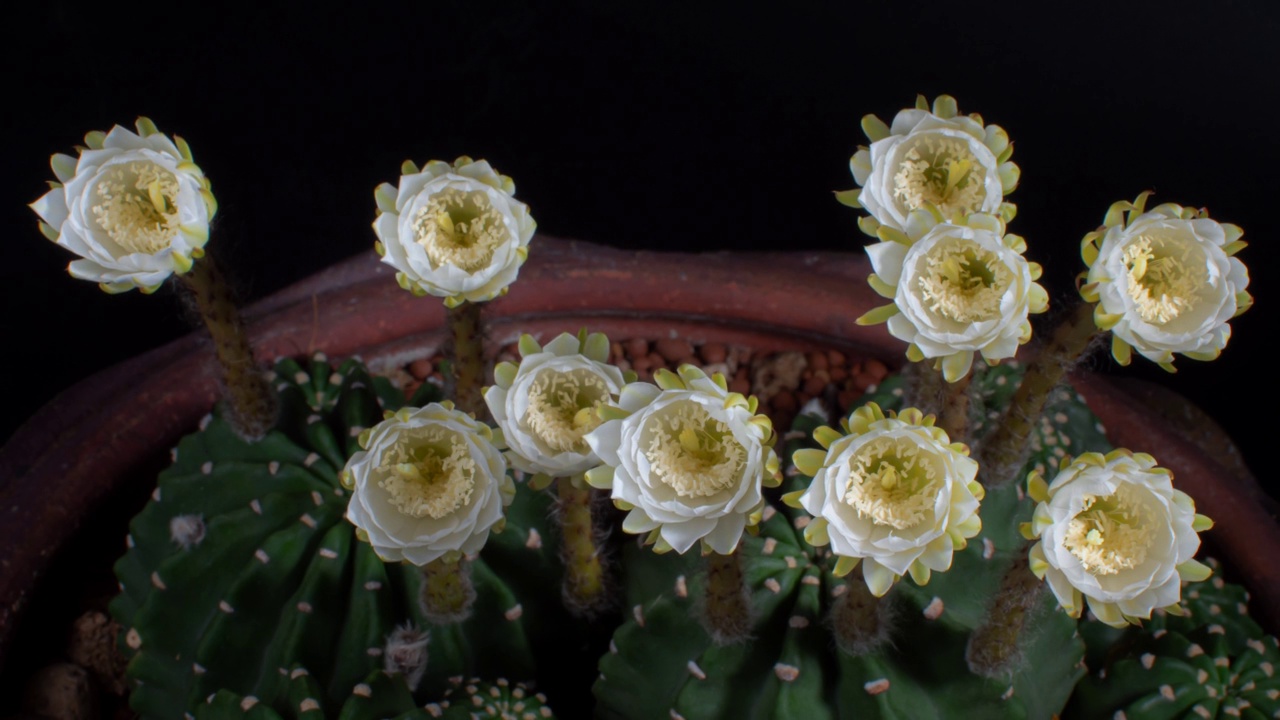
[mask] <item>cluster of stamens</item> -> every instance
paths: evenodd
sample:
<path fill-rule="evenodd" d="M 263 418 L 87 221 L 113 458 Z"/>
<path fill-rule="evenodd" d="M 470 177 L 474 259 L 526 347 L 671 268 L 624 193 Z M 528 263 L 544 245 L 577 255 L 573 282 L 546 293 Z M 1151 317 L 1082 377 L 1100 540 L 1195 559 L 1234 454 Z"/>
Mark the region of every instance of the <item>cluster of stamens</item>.
<path fill-rule="evenodd" d="M 528 394 L 528 409 L 523 419 L 533 435 L 557 452 L 587 453 L 590 449 L 583 436 L 592 431 L 602 422 L 597 412 L 598 407 L 610 398 L 609 387 L 602 378 L 586 369 L 578 369 L 567 372 L 545 370 L 537 375 L 530 386 Z"/>
<path fill-rule="evenodd" d="M 925 134 L 907 151 L 894 179 L 894 195 L 910 211 L 927 203 L 937 207 L 945 216 L 960 215 L 980 211 L 985 200 L 984 169 L 973 155 L 967 144 L 960 139 L 932 134 Z"/>
<path fill-rule="evenodd" d="M 384 453 L 379 469 L 388 473 L 379 483 L 391 496 L 391 501 L 402 513 L 417 518 L 428 516 L 436 520 L 447 516 L 469 501 L 475 486 L 476 462 L 467 450 L 464 440 L 455 433 L 439 427 L 430 427 L 419 432 L 411 438 L 412 446 L 403 440 Z"/>
<path fill-rule="evenodd" d="M 1124 249 L 1123 256 L 1128 281 L 1127 286 L 1128 295 L 1134 302 L 1138 314 L 1147 322 L 1162 324 L 1172 321 L 1192 306 L 1197 288 L 1203 284 L 1204 278 L 1196 276 L 1191 269 L 1196 266 L 1186 245 L 1181 245 L 1181 257 L 1166 253 L 1171 243 L 1145 235 L 1140 237 Z"/>
<path fill-rule="evenodd" d="M 179 187 L 177 178 L 170 172 L 151 162 L 132 162 L 113 166 L 103 173 L 93 190 L 96 200 L 90 209 L 97 223 L 115 243 L 128 252 L 154 254 L 168 248 L 176 232 L 179 221 L 176 203 Z"/>
<path fill-rule="evenodd" d="M 1087 571 L 1096 575 L 1113 575 L 1138 566 L 1145 560 L 1154 528 L 1149 511 L 1128 486 L 1121 486 L 1114 494 L 1104 497 L 1086 496 L 1083 509 L 1069 523 L 1063 543 L 1067 550 L 1078 559 Z"/>
<path fill-rule="evenodd" d="M 682 404 L 652 421 L 650 442 L 645 454 L 650 461 L 653 473 L 683 498 L 709 497 L 734 485 L 742 475 L 747 458 L 745 448 L 735 440 L 728 425 L 710 415 L 706 409 L 695 403 L 690 402 Z"/>
<path fill-rule="evenodd" d="M 923 259 L 924 269 L 918 280 L 921 293 L 930 310 L 956 322 L 967 323 L 993 319 L 1001 313 L 1000 301 L 1013 278 L 1012 273 L 995 254 L 968 240 L 938 243 Z"/>
<path fill-rule="evenodd" d="M 449 188 L 435 195 L 414 214 L 413 223 L 416 239 L 436 266 L 453 265 L 471 274 L 488 266 L 496 249 L 506 241 L 509 234 L 500 212 L 494 208 L 489 197 L 484 191 Z"/>
<path fill-rule="evenodd" d="M 923 521 L 936 502 L 940 475 L 932 458 L 922 455 L 919 445 L 906 438 L 877 438 L 860 448 L 850 463 L 850 472 L 843 501 L 876 523 L 900 530 L 912 527 Z"/>

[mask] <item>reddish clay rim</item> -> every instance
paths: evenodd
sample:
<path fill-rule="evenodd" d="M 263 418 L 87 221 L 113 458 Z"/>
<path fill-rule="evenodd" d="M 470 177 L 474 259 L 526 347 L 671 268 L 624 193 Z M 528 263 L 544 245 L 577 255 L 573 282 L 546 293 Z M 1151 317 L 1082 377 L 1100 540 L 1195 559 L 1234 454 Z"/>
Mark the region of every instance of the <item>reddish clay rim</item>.
<path fill-rule="evenodd" d="M 864 282 L 870 268 L 861 254 L 804 253 L 735 255 L 726 253 L 703 255 L 619 251 L 585 243 L 541 237 L 509 296 L 485 308 L 492 339 L 506 342 L 522 331 L 550 334 L 586 326 L 618 336 L 659 337 L 673 330 L 693 342 L 715 341 L 744 344 L 761 350 L 836 348 L 896 361 L 903 350 L 880 326 L 860 327 L 853 320 L 880 301 Z M 0 450 L 0 507 L 6 512 L 0 535 L 0 663 L 26 602 L 55 550 L 67 542 L 96 505 L 144 464 L 192 429 L 216 399 L 216 375 L 199 335 L 193 334 L 81 381 L 41 409 Z M 413 297 L 396 286 L 391 269 L 369 253 L 350 259 L 267 298 L 247 310 L 254 346 L 261 360 L 323 352 L 336 357 L 359 355 L 374 365 L 395 363 L 438 346 L 444 316 L 441 304 Z M 1234 476 L 1174 433 L 1144 424 L 1141 412 L 1105 377 L 1076 377 L 1075 384 L 1107 426 L 1115 443 L 1136 449 L 1159 448 L 1160 458 L 1205 514 L 1224 520 L 1213 532 L 1213 540 L 1250 581 L 1261 615 L 1270 627 L 1280 627 L 1280 569 L 1268 560 L 1280 555 L 1280 531 L 1259 504 L 1256 484 Z"/>

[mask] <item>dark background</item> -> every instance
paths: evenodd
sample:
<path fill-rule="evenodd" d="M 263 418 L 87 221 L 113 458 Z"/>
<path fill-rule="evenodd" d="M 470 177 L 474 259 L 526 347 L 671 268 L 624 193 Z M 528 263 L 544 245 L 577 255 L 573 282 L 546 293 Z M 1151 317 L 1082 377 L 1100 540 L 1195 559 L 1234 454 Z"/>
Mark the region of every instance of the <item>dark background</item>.
<path fill-rule="evenodd" d="M 1102 353 L 1091 361 L 1099 370 L 1164 382 L 1203 405 L 1242 445 L 1246 459 L 1274 495 L 1280 487 L 1266 463 L 1274 425 L 1274 356 L 1280 157 L 1279 2 L 1124 2 L 950 3 L 933 8 L 904 3 L 794 3 L 759 12 L 731 2 L 450 2 L 344 4 L 328 10 L 315 3 L 237 9 L 206 4 L 79 7 L 66 2 L 29 3 L 0 30 L 4 89 L 0 264 L 5 397 L 0 439 L 6 438 L 44 402 L 79 379 L 189 331 L 173 294 L 108 296 L 64 273 L 71 256 L 42 238 L 26 205 L 44 193 L 50 153 L 71 151 L 87 130 L 130 124 L 141 113 L 189 141 L 221 204 L 210 247 L 230 266 L 242 298 L 249 302 L 354 254 L 372 251 L 373 187 L 396 179 L 401 161 L 473 155 L 512 176 L 544 233 L 624 247 L 664 250 L 861 250 L 856 211 L 837 205 L 829 191 L 855 186 L 846 163 L 863 138 L 858 119 L 870 112 L 888 120 L 918 94 L 954 94 L 962 112 L 978 112 L 1010 133 L 1023 174 L 1012 231 L 1024 235 L 1058 306 L 1071 294 L 1081 235 L 1097 226 L 1110 203 L 1153 188 L 1158 201 L 1200 206 L 1244 229 L 1256 308 L 1233 322 L 1233 337 L 1221 359 L 1209 365 L 1179 358 L 1172 377 L 1139 358 L 1122 371 Z"/>

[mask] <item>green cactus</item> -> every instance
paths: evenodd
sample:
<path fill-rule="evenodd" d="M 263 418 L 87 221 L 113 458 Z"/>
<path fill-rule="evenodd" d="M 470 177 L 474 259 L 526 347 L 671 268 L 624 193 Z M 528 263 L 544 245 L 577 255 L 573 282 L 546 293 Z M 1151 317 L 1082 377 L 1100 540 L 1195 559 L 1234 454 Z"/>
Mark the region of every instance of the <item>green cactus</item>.
<path fill-rule="evenodd" d="M 1075 719 L 1098 718 L 1126 718 L 1130 720 L 1150 720 L 1172 718 L 1280 718 L 1280 650 L 1276 637 L 1267 635 L 1247 613 L 1248 592 L 1217 577 L 1222 568 L 1212 558 L 1206 562 L 1215 569 L 1215 576 L 1202 582 L 1186 584 L 1183 589 L 1183 617 L 1157 611 L 1145 627 L 1116 630 L 1092 619 L 1081 622 L 1081 631 L 1089 647 L 1090 668 L 1097 669 L 1081 682 L 1063 717 Z"/>
<path fill-rule="evenodd" d="M 194 711 L 195 720 L 324 720 L 364 720 L 368 718 L 384 718 L 398 720 L 426 720 L 438 718 L 464 720 L 555 720 L 544 694 L 532 692 L 523 684 L 500 679 L 495 682 L 486 682 L 475 678 L 464 681 L 461 676 L 455 676 L 439 701 L 419 705 L 401 676 L 375 670 L 352 689 L 345 699 L 326 708 L 323 690 L 307 669 L 295 668 L 289 672 L 288 701 L 278 712 L 252 696 L 244 696 L 225 690 L 210 695 Z"/>
<path fill-rule="evenodd" d="M 346 698 L 389 659 L 382 656 L 388 636 L 400 625 L 429 631 L 428 666 L 416 692 L 422 699 L 443 694 L 450 676 L 475 674 L 533 678 L 535 647 L 553 645 L 542 638 L 577 638 L 578 626 L 564 621 L 552 579 L 561 575 L 555 540 L 546 526 L 551 497 L 522 488 L 509 510 L 506 531 L 493 535 L 472 569 L 477 596 L 471 620 L 459 626 L 431 627 L 419 608 L 421 573 L 411 566 L 383 563 L 343 518 L 348 498 L 337 477 L 349 454 L 358 450 L 357 434 L 403 403 L 403 396 L 384 379 L 372 377 L 358 361 L 347 361 L 335 370 L 320 356 L 304 367 L 289 359 L 276 365 L 274 382 L 281 401 L 277 427 L 258 443 L 243 442 L 221 417 L 209 417 L 198 432 L 183 439 L 146 508 L 132 521 L 127 553 L 115 566 L 122 589 L 110 608 L 124 629 L 119 644 L 130 658 L 131 706 L 146 718 L 176 718 L 214 711 L 204 700 L 222 690 L 257 699 L 255 713 L 289 713 L 299 683 L 314 683 L 316 700 L 325 708 L 354 707 Z M 413 404 L 433 401 L 434 386 L 424 383 Z M 342 718 L 375 717 L 344 708 Z M 311 668 L 300 681 L 287 668 Z"/>
<path fill-rule="evenodd" d="M 814 549 L 800 538 L 808 514 L 791 508 L 768 508 L 758 536 L 744 539 L 746 583 L 752 596 L 753 638 L 744 645 L 716 646 L 698 621 L 704 581 L 697 557 L 660 556 L 634 545 L 623 552 L 628 616 L 600 664 L 600 675 L 594 688 L 602 718 L 927 718 L 960 717 L 1047 718 L 1060 711 L 1082 673 L 1084 648 L 1073 619 L 1058 610 L 1047 592 L 1030 615 L 1029 631 L 1021 633 L 1018 650 L 1022 658 L 1008 678 L 988 679 L 969 673 L 964 655 L 969 635 L 985 618 L 989 602 L 1024 543 L 1016 527 L 1031 514 L 1033 504 L 1014 483 L 988 493 L 982 504 L 983 532 L 954 557 L 951 571 L 934 574 L 927 587 L 903 579 L 880 604 L 888 603 L 888 641 L 858 657 L 836 649 L 826 622 L 833 600 L 849 590 L 831 574 L 832 558 L 825 548 Z M 1040 464 L 1052 475 L 1058 454 L 1109 449 L 1101 428 L 1075 392 L 1056 390 L 1033 440 L 1028 469 Z M 1012 364 L 980 372 L 973 380 L 970 427 L 979 433 L 1010 398 L 1021 370 Z M 801 414 L 792 427 L 784 457 L 812 444 L 812 431 L 828 420 Z M 866 399 L 887 409 L 900 408 L 904 381 L 891 377 Z M 791 468 L 781 492 L 803 489 L 810 481 Z"/>

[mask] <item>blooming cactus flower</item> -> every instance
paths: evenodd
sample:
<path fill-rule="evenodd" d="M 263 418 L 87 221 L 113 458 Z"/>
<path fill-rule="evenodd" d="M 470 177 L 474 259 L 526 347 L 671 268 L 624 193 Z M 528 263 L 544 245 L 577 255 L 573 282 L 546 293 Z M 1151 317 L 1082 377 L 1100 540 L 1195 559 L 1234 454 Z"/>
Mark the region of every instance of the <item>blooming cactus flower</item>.
<path fill-rule="evenodd" d="M 978 509 L 985 492 L 976 479 L 978 467 L 963 444 L 951 443 L 946 433 L 934 425 L 934 419 L 911 407 L 887 416 L 874 402 L 856 409 L 842 424 L 845 434 L 831 427 L 820 427 L 813 436 L 826 450 L 808 449 L 797 451 L 792 458 L 798 470 L 813 479 L 808 489 L 784 495 L 784 501 L 813 515 L 814 519 L 804 528 L 805 540 L 816 546 L 829 545 L 838 559 L 833 573 L 844 576 L 861 562 L 865 581 L 873 595 L 882 596 L 907 572 L 919 585 L 927 584 L 932 572 L 949 570 L 955 550 L 963 548 L 982 529 Z"/>
<path fill-rule="evenodd" d="M 922 95 L 918 97 L 916 107 L 900 111 L 889 126 L 872 114 L 863 118 L 862 126 L 872 145 L 858 150 L 850 159 L 850 169 L 861 190 L 837 194 L 841 202 L 864 209 L 871 215 L 859 223 L 864 231 L 874 236 L 881 225 L 903 231 L 912 210 L 932 206 L 941 216 L 952 219 L 976 212 L 1001 215 L 1007 221 L 1013 217 L 1015 207 L 1002 199 L 1015 188 L 1020 174 L 1017 166 L 1009 161 L 1013 148 L 1004 129 L 994 125 L 984 126 L 980 115 L 959 115 L 955 99 L 945 95 L 937 97 L 931 109 Z"/>
<path fill-rule="evenodd" d="M 1196 514 L 1193 499 L 1172 487 L 1171 475 L 1149 455 L 1118 449 L 1106 455 L 1088 452 L 1073 460 L 1065 457 L 1051 485 L 1036 471 L 1028 476 L 1029 495 L 1038 503 L 1031 522 L 1022 524 L 1023 537 L 1038 540 L 1030 551 L 1031 571 L 1047 582 L 1063 609 L 1076 618 L 1082 610 L 1082 594 L 1098 619 L 1117 628 L 1150 616 L 1154 609 L 1165 608 L 1178 613 L 1182 582 L 1207 579 L 1212 570 L 1193 559 L 1200 543 L 1198 533 L 1213 526 L 1209 518 Z"/>
<path fill-rule="evenodd" d="M 500 363 L 495 370 L 496 385 L 485 390 L 484 398 L 508 448 L 506 455 L 511 465 L 542 480 L 579 474 L 598 465 L 599 461 L 584 437 L 601 423 L 598 408 L 615 400 L 625 381 L 622 371 L 607 363 L 610 345 L 607 337 L 599 332 L 578 337 L 565 332 L 542 348 L 529 334 L 522 336 L 519 343 L 522 359 L 518 366 L 508 362 Z"/>
<path fill-rule="evenodd" d="M 1081 293 L 1087 301 L 1096 302 L 1094 319 L 1099 329 L 1112 331 L 1112 352 L 1117 361 L 1127 366 L 1133 350 L 1171 371 L 1174 352 L 1199 360 L 1214 360 L 1226 345 L 1231 331 L 1228 321 L 1251 307 L 1252 299 L 1246 290 L 1249 280 L 1246 266 L 1232 255 L 1245 247 L 1240 227 L 1211 220 L 1205 211 L 1167 203 L 1143 213 L 1148 193 L 1141 194 L 1134 203 L 1122 202 L 1112 205 L 1100 229 L 1085 236 L 1081 252 L 1089 269 Z"/>
<path fill-rule="evenodd" d="M 779 461 L 772 448 L 774 432 L 767 416 L 755 414 L 757 401 L 729 391 L 721 373 L 710 377 L 692 365 L 683 365 L 676 374 L 663 369 L 654 375 L 657 384 L 631 383 L 622 388 L 617 406 L 602 409 L 605 421 L 585 438 L 603 465 L 586 472 L 586 481 L 596 488 L 611 489 L 615 504 L 629 511 L 622 528 L 632 534 L 647 533 L 659 553 L 672 549 L 682 554 L 700 540 L 706 549 L 726 555 L 735 551 L 744 529 L 758 524 L 764 508 L 762 487 L 780 484 Z"/>
<path fill-rule="evenodd" d="M 81 257 L 67 266 L 72 277 L 98 282 L 103 291 L 115 293 L 137 288 L 149 293 L 157 289 L 172 273 L 185 273 L 203 253 L 217 205 L 208 183 L 183 139 L 162 134 L 148 118 L 137 119 L 137 133 L 116 125 L 108 133 L 94 132 L 87 134 L 77 159 L 65 154 L 53 154 L 51 164 L 57 180 L 50 191 L 29 206 L 41 217 L 40 229 L 50 240 Z"/>
<path fill-rule="evenodd" d="M 1034 281 L 1041 276 L 1041 267 L 1024 259 L 1025 243 L 1019 236 L 1004 233 L 1004 223 L 995 216 L 979 213 L 948 223 L 930 209 L 911 211 L 902 231 L 881 228 L 882 241 L 866 248 L 874 270 L 868 281 L 879 294 L 893 300 L 893 304 L 876 308 L 857 320 L 860 325 L 886 321 L 891 334 L 909 344 L 907 354 L 912 360 L 930 359 L 940 364 L 947 381 L 954 382 L 968 374 L 976 351 L 991 363 L 1013 356 L 1019 345 L 1031 339 L 1028 314 L 1045 312 L 1049 299 L 1043 287 Z"/>
<path fill-rule="evenodd" d="M 449 308 L 468 301 L 481 303 L 505 293 L 527 257 L 528 245 L 536 226 L 525 204 L 514 199 L 515 186 L 511 178 L 498 174 L 485 160 L 475 161 L 464 155 L 451 164 L 434 159 L 420 170 L 411 162 L 404 163 L 398 189 L 385 182 L 374 191 L 379 213 L 373 225 L 378 241 L 375 246 L 383 261 L 396 269 L 398 284 L 416 294 L 442 297 Z"/>
<path fill-rule="evenodd" d="M 384 561 L 407 561 L 421 567 L 449 553 L 473 554 L 482 548 L 491 530 L 501 530 L 505 509 L 516 493 L 501 452 L 493 442 L 490 428 L 447 403 L 432 403 L 420 409 L 403 408 L 360 435 L 361 450 L 351 456 L 342 474 L 343 485 L 353 491 L 346 515 Z"/>

